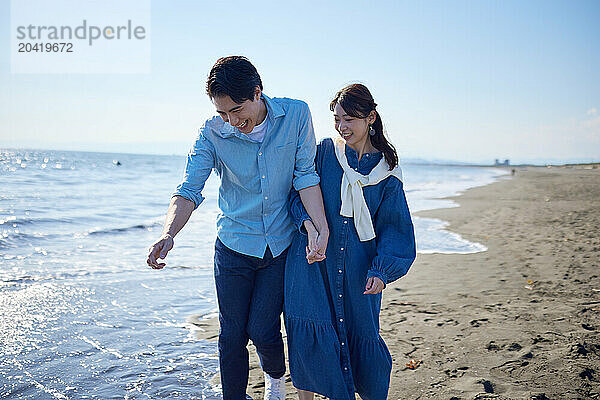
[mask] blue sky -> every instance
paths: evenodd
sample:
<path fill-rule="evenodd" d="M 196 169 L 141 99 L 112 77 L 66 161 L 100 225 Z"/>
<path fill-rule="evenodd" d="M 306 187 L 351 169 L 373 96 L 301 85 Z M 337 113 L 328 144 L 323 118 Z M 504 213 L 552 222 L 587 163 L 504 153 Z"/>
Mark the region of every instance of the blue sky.
<path fill-rule="evenodd" d="M 600 1 L 388 1 L 374 2 L 340 1 L 273 2 L 223 1 L 151 1 L 151 74 L 10 74 L 10 7 L 7 1 L 0 3 L 0 147 L 24 147 L 185 154 L 202 122 L 214 114 L 214 109 L 204 92 L 204 83 L 208 70 L 219 56 L 243 53 L 259 68 L 267 95 L 300 98 L 310 105 L 318 138 L 335 135 L 328 103 L 335 92 L 346 84 L 359 81 L 371 88 L 389 135 L 403 157 L 483 162 L 505 157 L 517 162 L 546 161 L 600 160 L 600 23 Z"/>

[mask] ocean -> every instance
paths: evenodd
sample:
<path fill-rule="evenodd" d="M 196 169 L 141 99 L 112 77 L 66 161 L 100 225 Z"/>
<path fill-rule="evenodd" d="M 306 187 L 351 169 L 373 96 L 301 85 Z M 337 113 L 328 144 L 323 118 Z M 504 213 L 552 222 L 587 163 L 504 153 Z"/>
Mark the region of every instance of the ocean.
<path fill-rule="evenodd" d="M 0 150 L 0 398 L 21 399 L 110 399 L 166 398 L 175 399 L 220 399 L 220 393 L 212 378 L 219 369 L 215 343 L 196 339 L 197 328 L 189 319 L 214 317 L 217 311 L 212 273 L 212 260 L 216 229 L 218 178 L 212 174 L 203 193 L 206 199 L 175 240 L 175 246 L 166 259 L 167 268 L 153 271 L 145 263 L 148 247 L 159 237 L 170 196 L 182 177 L 186 157 L 37 150 Z M 469 188 L 489 184 L 505 174 L 501 169 L 457 166 L 423 165 L 403 165 L 404 185 L 411 212 L 458 205 L 443 198 L 455 195 Z M 468 242 L 453 232 L 445 231 L 445 221 L 414 217 L 419 253 L 470 253 L 487 250 L 483 244 Z"/>

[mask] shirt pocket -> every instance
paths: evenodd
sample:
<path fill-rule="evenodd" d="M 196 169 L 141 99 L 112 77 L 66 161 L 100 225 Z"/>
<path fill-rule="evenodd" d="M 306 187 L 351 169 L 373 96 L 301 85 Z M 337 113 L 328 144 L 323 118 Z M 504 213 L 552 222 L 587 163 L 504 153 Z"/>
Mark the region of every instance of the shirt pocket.
<path fill-rule="evenodd" d="M 292 187 L 292 181 L 294 174 L 296 159 L 296 146 L 295 142 L 289 142 L 274 147 L 268 161 L 269 165 L 271 182 L 275 184 L 276 187 L 286 191 L 286 197 L 288 194 Z"/>
<path fill-rule="evenodd" d="M 282 144 L 276 146 L 276 151 L 291 151 L 293 148 L 294 154 L 295 152 L 296 145 L 295 141 L 289 141 L 289 142 Z"/>

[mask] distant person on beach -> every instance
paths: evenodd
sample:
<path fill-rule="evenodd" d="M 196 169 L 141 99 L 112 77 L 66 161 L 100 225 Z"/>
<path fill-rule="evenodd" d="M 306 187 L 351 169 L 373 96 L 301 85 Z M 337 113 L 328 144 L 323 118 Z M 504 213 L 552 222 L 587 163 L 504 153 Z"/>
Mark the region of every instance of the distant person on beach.
<path fill-rule="evenodd" d="M 188 157 L 183 181 L 177 188 L 170 202 L 162 236 L 150 248 L 147 262 L 152 268 L 161 269 L 166 265 L 156 260 L 164 259 L 173 246 L 173 239 L 186 223 L 192 213 L 204 200 L 201 193 L 212 170 L 216 171 L 221 180 L 218 203 L 221 212 L 217 219 L 217 237 L 215 246 L 214 271 L 219 311 L 220 332 L 218 345 L 222 390 L 224 400 L 242 400 L 247 398 L 246 391 L 249 369 L 248 339 L 253 340 L 265 375 L 265 399 L 283 400 L 285 396 L 285 364 L 280 322 L 283 303 L 284 268 L 287 250 L 293 239 L 295 228 L 289 212 L 288 201 L 292 188 L 298 192 L 319 234 L 311 238 L 310 249 L 311 257 L 324 257 L 328 239 L 328 230 L 319 183 L 314 164 L 316 145 L 309 107 L 302 101 L 284 98 L 270 98 L 264 94 L 262 82 L 256 68 L 244 57 L 232 56 L 219 59 L 208 74 L 206 90 L 219 115 L 205 122 Z"/>
<path fill-rule="evenodd" d="M 382 121 L 370 92 L 364 85 L 354 84 L 340 90 L 330 104 L 338 137 L 324 140 L 317 146 L 316 169 L 320 176 L 327 220 L 331 235 L 325 258 L 313 255 L 306 246 L 318 235 L 318 229 L 295 191 L 290 198 L 291 212 L 299 229 L 289 250 L 285 273 L 285 295 L 284 314 L 288 341 L 290 373 L 301 400 L 314 399 L 314 392 L 335 400 L 355 399 L 355 389 L 363 399 L 378 400 L 387 398 L 392 362 L 388 348 L 379 334 L 379 316 L 382 292 L 386 285 L 405 275 L 416 257 L 414 230 L 406 200 L 396 150 L 384 135 Z"/>

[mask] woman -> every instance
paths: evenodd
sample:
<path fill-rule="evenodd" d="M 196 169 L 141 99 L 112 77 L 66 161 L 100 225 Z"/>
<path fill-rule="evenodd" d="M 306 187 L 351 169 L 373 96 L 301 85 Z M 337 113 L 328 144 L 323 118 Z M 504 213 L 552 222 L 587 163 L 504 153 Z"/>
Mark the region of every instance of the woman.
<path fill-rule="evenodd" d="M 401 174 L 395 149 L 384 136 L 383 125 L 370 92 L 364 85 L 352 84 L 338 92 L 330 105 L 339 137 L 322 141 L 317 147 L 316 167 L 320 177 L 330 234 L 326 253 L 316 264 L 309 265 L 318 255 L 308 252 L 308 241 L 313 242 L 318 234 L 295 192 L 291 197 L 291 212 L 300 230 L 289 249 L 285 275 L 285 320 L 288 337 L 289 360 L 292 379 L 301 400 L 311 400 L 315 392 L 336 400 L 355 399 L 355 390 L 365 400 L 386 399 L 388 391 L 392 362 L 388 349 L 379 334 L 379 314 L 381 303 L 381 292 L 387 284 L 406 274 L 416 256 L 413 226 L 404 194 Z"/>

